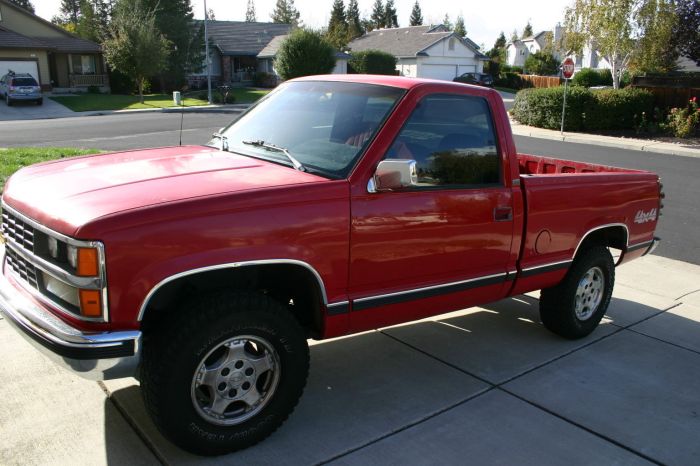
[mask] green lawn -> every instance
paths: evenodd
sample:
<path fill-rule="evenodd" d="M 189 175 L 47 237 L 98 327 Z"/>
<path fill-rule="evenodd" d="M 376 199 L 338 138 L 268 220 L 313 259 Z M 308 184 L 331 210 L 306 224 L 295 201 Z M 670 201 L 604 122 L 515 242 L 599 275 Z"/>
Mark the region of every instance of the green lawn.
<path fill-rule="evenodd" d="M 4 184 L 11 174 L 23 167 L 36 163 L 46 161 L 68 157 L 98 153 L 100 150 L 92 149 L 62 148 L 58 147 L 22 147 L 20 148 L 0 148 L 0 194 L 3 190 Z"/>
<path fill-rule="evenodd" d="M 72 96 L 56 96 L 50 98 L 76 112 L 110 110 L 139 109 L 166 108 L 175 107 L 171 94 L 153 94 L 144 96 L 144 104 L 140 103 L 138 96 L 130 95 L 106 94 L 83 94 Z M 266 89 L 261 90 L 248 88 L 232 88 L 229 94 L 235 97 L 235 103 L 252 103 L 271 91 Z M 184 106 L 198 106 L 207 105 L 207 90 L 188 93 L 183 99 Z M 212 89 L 214 98 L 219 95 L 218 90 Z"/>

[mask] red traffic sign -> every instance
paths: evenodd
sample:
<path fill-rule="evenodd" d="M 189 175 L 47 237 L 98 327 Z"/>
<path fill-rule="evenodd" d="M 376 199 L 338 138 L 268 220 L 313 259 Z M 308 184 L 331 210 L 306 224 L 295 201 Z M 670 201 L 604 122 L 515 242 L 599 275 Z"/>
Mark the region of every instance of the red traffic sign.
<path fill-rule="evenodd" d="M 568 57 L 564 61 L 561 66 L 562 72 L 563 75 L 565 79 L 569 79 L 573 76 L 575 68 L 575 64 L 572 58 Z"/>

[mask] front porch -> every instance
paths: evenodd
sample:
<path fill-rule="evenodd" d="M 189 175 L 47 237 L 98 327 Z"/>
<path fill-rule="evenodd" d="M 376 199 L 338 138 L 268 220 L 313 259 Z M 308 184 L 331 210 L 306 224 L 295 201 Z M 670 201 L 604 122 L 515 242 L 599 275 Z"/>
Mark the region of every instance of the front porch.
<path fill-rule="evenodd" d="M 52 87 L 55 92 L 64 93 L 76 93 L 87 92 L 88 90 L 97 88 L 101 92 L 109 92 L 109 81 L 105 63 L 101 54 L 93 53 L 49 53 L 49 64 Z"/>

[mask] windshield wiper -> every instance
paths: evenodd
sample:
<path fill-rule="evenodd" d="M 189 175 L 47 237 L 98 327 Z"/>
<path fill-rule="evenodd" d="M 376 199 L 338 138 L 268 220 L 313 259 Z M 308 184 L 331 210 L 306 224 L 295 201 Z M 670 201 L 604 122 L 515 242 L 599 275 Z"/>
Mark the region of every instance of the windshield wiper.
<path fill-rule="evenodd" d="M 219 132 L 217 132 L 212 134 L 212 137 L 221 139 L 221 150 L 229 152 L 228 151 L 228 141 L 227 137 L 223 134 Z"/>
<path fill-rule="evenodd" d="M 265 148 L 266 149 L 282 153 L 290 160 L 295 169 L 301 171 L 306 172 L 307 170 L 298 160 L 289 153 L 288 149 L 269 143 L 267 143 L 263 140 L 243 140 L 242 143 L 248 145 Z"/>

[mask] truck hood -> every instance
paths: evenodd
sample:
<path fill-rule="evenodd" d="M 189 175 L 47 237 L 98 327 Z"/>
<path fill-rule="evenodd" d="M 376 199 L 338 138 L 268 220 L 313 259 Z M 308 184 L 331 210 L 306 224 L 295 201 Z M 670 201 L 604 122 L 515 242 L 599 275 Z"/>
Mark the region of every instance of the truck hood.
<path fill-rule="evenodd" d="M 21 170 L 11 177 L 3 195 L 3 201 L 25 215 L 57 231 L 70 235 L 92 220 L 115 213 L 152 205 L 211 195 L 322 181 L 326 179 L 288 167 L 204 146 L 182 146 L 114 153 L 67 159 L 35 165 Z"/>

